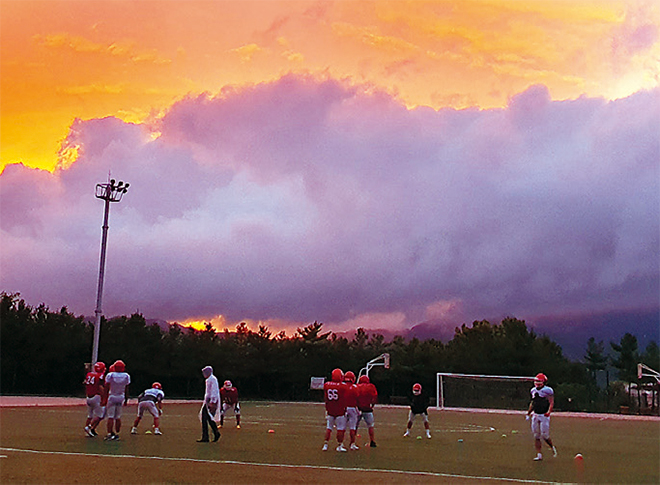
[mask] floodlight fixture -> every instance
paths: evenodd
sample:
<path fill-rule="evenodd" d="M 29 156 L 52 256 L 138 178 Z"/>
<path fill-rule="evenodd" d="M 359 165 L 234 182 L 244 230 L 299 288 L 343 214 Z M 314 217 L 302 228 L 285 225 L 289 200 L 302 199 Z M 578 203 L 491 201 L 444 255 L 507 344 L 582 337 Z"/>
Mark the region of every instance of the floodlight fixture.
<path fill-rule="evenodd" d="M 119 202 L 127 191 L 130 184 L 121 181 L 117 182 L 115 179 L 111 179 L 108 183 L 96 185 L 95 197 L 105 201 L 104 216 L 104 220 L 102 228 L 102 236 L 97 297 L 95 316 L 94 335 L 92 355 L 92 365 L 98 361 L 98 354 L 102 308 L 102 298 L 107 241 L 109 210 L 111 202 Z"/>

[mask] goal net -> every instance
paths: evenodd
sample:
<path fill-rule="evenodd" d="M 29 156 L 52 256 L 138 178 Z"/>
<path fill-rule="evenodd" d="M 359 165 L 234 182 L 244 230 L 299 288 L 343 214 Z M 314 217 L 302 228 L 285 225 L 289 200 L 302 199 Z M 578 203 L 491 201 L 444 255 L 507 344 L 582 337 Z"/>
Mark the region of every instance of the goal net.
<path fill-rule="evenodd" d="M 522 409 L 526 409 L 530 401 L 530 390 L 535 377 L 517 376 L 507 376 L 449 373 L 437 373 L 436 377 L 437 399 L 436 407 L 440 409 L 448 407 L 461 408 Z"/>

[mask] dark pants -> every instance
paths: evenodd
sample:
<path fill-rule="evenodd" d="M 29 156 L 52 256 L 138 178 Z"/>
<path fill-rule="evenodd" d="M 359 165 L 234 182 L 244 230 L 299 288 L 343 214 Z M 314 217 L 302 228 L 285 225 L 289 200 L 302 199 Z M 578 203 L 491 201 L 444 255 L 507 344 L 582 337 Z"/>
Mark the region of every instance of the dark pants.
<path fill-rule="evenodd" d="M 219 437 L 219 434 L 216 422 L 213 420 L 213 416 L 215 413 L 215 408 L 211 410 L 209 409 L 208 404 L 204 404 L 202 411 L 202 440 L 209 440 L 208 424 L 210 425 L 212 430 L 214 434 L 214 438 Z"/>

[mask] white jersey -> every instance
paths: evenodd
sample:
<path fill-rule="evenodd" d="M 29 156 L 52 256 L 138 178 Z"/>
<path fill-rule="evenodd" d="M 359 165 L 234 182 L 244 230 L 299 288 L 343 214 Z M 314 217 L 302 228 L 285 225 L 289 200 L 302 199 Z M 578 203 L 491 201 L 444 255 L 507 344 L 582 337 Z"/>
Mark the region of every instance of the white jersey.
<path fill-rule="evenodd" d="M 138 402 L 146 401 L 157 402 L 161 402 L 164 397 L 164 392 L 160 389 L 155 388 L 151 388 L 146 390 L 142 393 L 142 396 L 138 398 Z"/>
<path fill-rule="evenodd" d="M 106 385 L 109 386 L 109 396 L 124 396 L 126 387 L 130 384 L 130 377 L 128 373 L 124 372 L 109 372 L 106 377 Z"/>
<path fill-rule="evenodd" d="M 213 374 L 206 379 L 205 402 L 210 403 L 217 403 L 220 401 L 220 397 L 219 384 L 217 379 Z"/>

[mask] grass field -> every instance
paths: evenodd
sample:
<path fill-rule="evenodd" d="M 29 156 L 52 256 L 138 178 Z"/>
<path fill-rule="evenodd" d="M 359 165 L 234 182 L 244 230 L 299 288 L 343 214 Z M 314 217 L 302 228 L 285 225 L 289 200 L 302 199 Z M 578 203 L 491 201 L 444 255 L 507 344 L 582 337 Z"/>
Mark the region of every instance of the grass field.
<path fill-rule="evenodd" d="M 82 432 L 87 410 L 82 406 L 52 407 L 0 407 L 0 483 L 268 483 L 473 483 L 479 481 L 493 483 L 591 482 L 596 483 L 660 483 L 660 420 L 625 420 L 599 417 L 589 418 L 553 414 L 552 434 L 560 455 L 556 459 L 544 448 L 544 462 L 533 462 L 533 441 L 523 414 L 476 413 L 430 409 L 432 439 L 425 439 L 420 421 L 414 424 L 412 438 L 403 438 L 408 408 L 379 406 L 376 410 L 376 448 L 364 447 L 366 430 L 361 427 L 360 450 L 343 453 L 322 450 L 324 427 L 323 405 L 308 403 L 244 402 L 242 429 L 236 429 L 233 415 L 229 416 L 218 443 L 197 443 L 200 433 L 198 418 L 199 404 L 166 402 L 161 426 L 164 436 L 145 434 L 152 424 L 151 416 L 144 416 L 138 436 L 128 434 L 137 408 L 133 403 L 124 409 L 121 441 L 105 442 L 101 437 L 89 438 Z M 584 456 L 582 472 L 577 468 L 574 457 L 578 452 Z M 98 430 L 106 430 L 104 421 Z"/>

